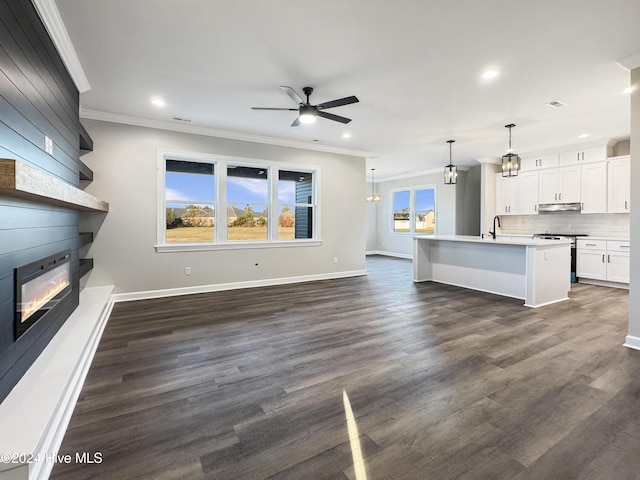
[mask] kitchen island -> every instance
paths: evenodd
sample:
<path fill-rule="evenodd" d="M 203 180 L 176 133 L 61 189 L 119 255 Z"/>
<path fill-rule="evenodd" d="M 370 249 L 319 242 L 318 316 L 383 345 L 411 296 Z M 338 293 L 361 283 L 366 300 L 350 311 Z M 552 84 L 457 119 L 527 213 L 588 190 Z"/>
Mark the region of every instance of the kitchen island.
<path fill-rule="evenodd" d="M 469 236 L 415 236 L 413 246 L 413 282 L 433 281 L 524 300 L 524 305 L 530 307 L 538 307 L 568 299 L 570 287 L 570 241 L 515 237 L 494 239 Z"/>

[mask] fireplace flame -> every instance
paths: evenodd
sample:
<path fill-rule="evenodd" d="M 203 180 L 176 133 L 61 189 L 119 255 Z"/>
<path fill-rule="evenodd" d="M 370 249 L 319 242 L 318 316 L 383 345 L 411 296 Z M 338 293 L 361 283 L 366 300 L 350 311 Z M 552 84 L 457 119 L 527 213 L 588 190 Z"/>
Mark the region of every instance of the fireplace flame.
<path fill-rule="evenodd" d="M 49 289 L 36 298 L 30 300 L 22 309 L 22 314 L 21 321 L 23 322 L 36 312 L 51 299 L 69 285 L 69 281 L 65 278 L 61 278 L 56 282 L 50 285 Z"/>

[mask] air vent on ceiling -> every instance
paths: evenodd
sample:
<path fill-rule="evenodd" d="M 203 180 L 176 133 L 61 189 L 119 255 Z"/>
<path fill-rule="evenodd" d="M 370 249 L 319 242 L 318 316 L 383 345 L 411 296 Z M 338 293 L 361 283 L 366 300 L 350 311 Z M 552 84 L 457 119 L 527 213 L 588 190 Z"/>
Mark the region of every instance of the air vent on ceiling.
<path fill-rule="evenodd" d="M 561 101 L 555 100 L 557 101 L 551 101 L 545 104 L 548 106 L 554 108 L 560 108 L 566 106 L 567 104 Z"/>
<path fill-rule="evenodd" d="M 192 121 L 189 119 L 187 119 L 179 117 L 173 117 L 173 120 L 181 122 L 189 123 Z"/>

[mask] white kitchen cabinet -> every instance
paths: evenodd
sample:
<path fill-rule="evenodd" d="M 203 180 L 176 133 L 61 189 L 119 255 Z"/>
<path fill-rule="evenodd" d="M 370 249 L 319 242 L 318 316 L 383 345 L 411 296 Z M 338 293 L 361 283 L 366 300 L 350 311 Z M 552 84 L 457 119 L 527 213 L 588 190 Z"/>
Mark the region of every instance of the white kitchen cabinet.
<path fill-rule="evenodd" d="M 608 165 L 608 204 L 607 211 L 610 213 L 630 213 L 630 156 L 621 156 L 609 160 Z"/>
<path fill-rule="evenodd" d="M 577 243 L 576 275 L 580 278 L 628 284 L 630 275 L 629 250 L 630 244 L 628 241 L 596 240 L 578 238 Z"/>
<path fill-rule="evenodd" d="M 581 200 L 582 204 L 581 213 L 607 213 L 607 162 L 599 162 L 581 166 Z"/>
<path fill-rule="evenodd" d="M 581 193 L 580 188 L 580 166 L 576 166 L 562 167 L 539 171 L 539 203 L 543 204 L 552 203 L 567 203 L 580 202 L 580 197 Z"/>
<path fill-rule="evenodd" d="M 519 214 L 520 204 L 519 188 L 520 182 L 520 175 L 516 177 L 502 177 L 501 172 L 496 175 L 496 215 L 512 215 Z"/>
<path fill-rule="evenodd" d="M 581 149 L 565 151 L 559 154 L 559 166 L 564 166 L 595 162 L 606 161 L 608 151 L 605 145 L 597 147 L 593 147 L 585 149 Z"/>
<path fill-rule="evenodd" d="M 520 184 L 518 188 L 519 192 L 519 213 L 522 215 L 538 214 L 538 171 L 529 171 L 519 173 L 520 180 L 519 181 Z"/>
<path fill-rule="evenodd" d="M 545 155 L 529 156 L 521 158 L 521 170 L 526 171 L 537 170 L 543 168 L 552 168 L 558 166 L 558 154 L 549 154 Z"/>

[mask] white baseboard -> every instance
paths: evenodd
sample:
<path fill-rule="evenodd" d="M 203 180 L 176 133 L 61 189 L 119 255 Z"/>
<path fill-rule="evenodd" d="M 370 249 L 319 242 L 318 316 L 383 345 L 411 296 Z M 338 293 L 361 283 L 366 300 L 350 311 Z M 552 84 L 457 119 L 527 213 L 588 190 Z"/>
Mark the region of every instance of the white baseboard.
<path fill-rule="evenodd" d="M 631 349 L 640 350 L 640 337 L 635 336 L 627 335 L 625 339 L 625 343 L 622 345 Z"/>
<path fill-rule="evenodd" d="M 393 252 L 383 251 L 368 251 L 367 250 L 366 255 L 378 255 L 387 256 L 406 259 L 412 260 L 414 255 L 410 254 L 405 254 Z"/>
<path fill-rule="evenodd" d="M 591 285 L 608 287 L 612 288 L 629 289 L 629 284 L 623 283 L 614 282 L 583 278 L 581 277 L 578 283 Z"/>
<path fill-rule="evenodd" d="M 165 289 L 114 294 L 112 297 L 114 302 L 122 302 L 166 297 L 184 295 L 250 288 L 316 281 L 321 280 L 333 279 L 367 275 L 366 270 L 356 270 L 354 271 L 348 271 L 290 277 L 227 283 Z"/>
<path fill-rule="evenodd" d="M 111 299 L 113 286 L 86 288 L 80 293 L 80 304 L 63 325 L 19 382 L 0 405 L 0 452 L 30 453 L 36 461 L 28 465 L 28 479 L 33 480 L 46 480 L 55 464 L 51 460 L 58 452 L 90 365 L 113 306 Z M 13 473 L 27 471 L 23 469 Z"/>

